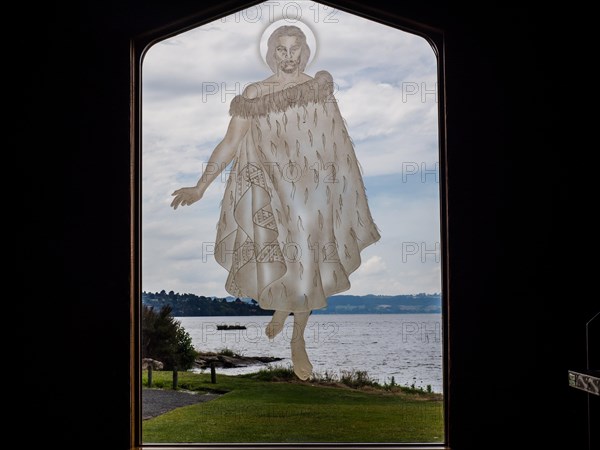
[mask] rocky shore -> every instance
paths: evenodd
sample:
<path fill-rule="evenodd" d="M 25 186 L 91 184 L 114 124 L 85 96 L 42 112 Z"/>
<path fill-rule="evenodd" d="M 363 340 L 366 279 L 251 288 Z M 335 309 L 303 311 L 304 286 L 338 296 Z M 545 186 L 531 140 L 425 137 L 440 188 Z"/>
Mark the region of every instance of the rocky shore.
<path fill-rule="evenodd" d="M 265 364 L 282 360 L 283 358 L 255 356 L 245 356 L 236 354 L 228 355 L 220 353 L 208 352 L 203 353 L 199 353 L 195 362 L 195 367 L 203 369 L 210 368 L 212 363 L 217 368 L 230 368 L 245 367 L 253 365 Z"/>

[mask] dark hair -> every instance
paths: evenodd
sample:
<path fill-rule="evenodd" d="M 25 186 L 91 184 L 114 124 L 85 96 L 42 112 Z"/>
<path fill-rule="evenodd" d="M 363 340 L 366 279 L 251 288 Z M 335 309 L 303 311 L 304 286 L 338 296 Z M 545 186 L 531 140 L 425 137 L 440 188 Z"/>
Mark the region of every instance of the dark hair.
<path fill-rule="evenodd" d="M 274 31 L 268 39 L 267 44 L 266 62 L 274 73 L 277 73 L 277 66 L 275 56 L 276 44 L 278 39 L 283 36 L 291 36 L 299 39 L 302 46 L 299 67 L 299 71 L 303 72 L 308 62 L 310 55 L 310 49 L 307 43 L 306 37 L 303 31 L 299 28 L 295 26 L 281 26 Z"/>

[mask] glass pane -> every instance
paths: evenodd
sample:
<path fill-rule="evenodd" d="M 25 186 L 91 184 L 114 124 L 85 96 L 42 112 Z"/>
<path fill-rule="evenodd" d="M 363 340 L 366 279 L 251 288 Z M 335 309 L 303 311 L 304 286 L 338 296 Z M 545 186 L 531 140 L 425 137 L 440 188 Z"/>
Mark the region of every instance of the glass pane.
<path fill-rule="evenodd" d="M 142 241 L 143 363 L 143 439 L 144 443 L 179 442 L 380 442 L 403 443 L 443 442 L 443 403 L 437 61 L 431 46 L 421 37 L 313 2 L 266 2 L 162 41 L 148 50 L 143 63 Z"/>

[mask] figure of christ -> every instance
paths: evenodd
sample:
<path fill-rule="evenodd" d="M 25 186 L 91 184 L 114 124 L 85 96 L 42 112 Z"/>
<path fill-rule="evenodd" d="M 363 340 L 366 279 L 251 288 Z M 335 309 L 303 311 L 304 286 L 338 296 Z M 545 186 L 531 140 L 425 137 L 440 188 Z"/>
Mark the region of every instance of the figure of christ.
<path fill-rule="evenodd" d="M 252 84 L 232 100 L 230 107 L 231 120 L 224 138 L 215 148 L 204 172 L 195 186 L 178 189 L 173 194 L 172 207 L 191 205 L 201 199 L 206 189 L 225 167 L 233 162 L 225 190 L 217 227 L 214 259 L 229 272 L 224 288 L 232 295 L 255 299 L 261 308 L 275 311 L 264 333 L 271 339 L 283 330 L 287 317 L 293 313 L 293 331 L 290 344 L 294 373 L 303 381 L 310 377 L 312 368 L 305 346 L 304 333 L 312 310 L 326 307 L 328 296 L 350 289 L 349 275 L 361 265 L 361 250 L 381 239 L 370 212 L 360 167 L 349 135 L 333 94 L 333 79 L 327 71 L 318 71 L 313 78 L 304 72 L 310 53 L 305 34 L 297 26 L 283 26 L 276 29 L 268 39 L 266 61 L 275 74 L 262 81 Z"/>

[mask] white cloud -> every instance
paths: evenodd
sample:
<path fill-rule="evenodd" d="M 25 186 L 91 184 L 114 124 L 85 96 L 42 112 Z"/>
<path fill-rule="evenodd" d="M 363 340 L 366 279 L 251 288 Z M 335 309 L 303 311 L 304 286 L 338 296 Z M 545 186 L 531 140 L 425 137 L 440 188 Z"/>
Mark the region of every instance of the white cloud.
<path fill-rule="evenodd" d="M 383 272 L 386 270 L 386 265 L 384 260 L 380 256 L 374 255 L 362 262 L 361 266 L 357 270 L 357 274 L 366 276 Z"/>

